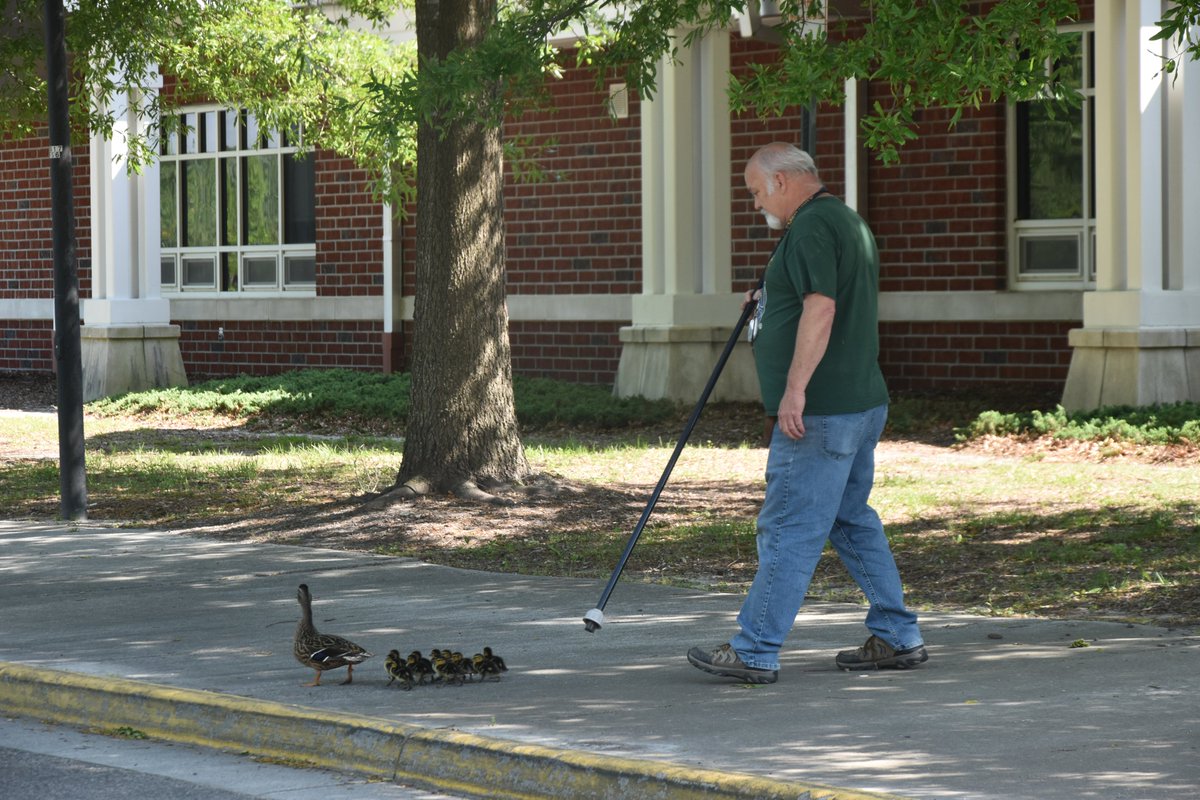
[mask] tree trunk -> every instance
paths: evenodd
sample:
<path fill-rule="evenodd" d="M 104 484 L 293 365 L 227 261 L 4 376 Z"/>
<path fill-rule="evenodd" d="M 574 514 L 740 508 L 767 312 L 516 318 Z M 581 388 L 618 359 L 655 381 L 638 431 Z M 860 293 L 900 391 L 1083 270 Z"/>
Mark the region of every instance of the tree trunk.
<path fill-rule="evenodd" d="M 520 439 L 514 407 L 505 284 L 501 132 L 480 119 L 452 119 L 440 126 L 421 120 L 417 144 L 416 277 L 412 363 L 412 399 L 398 488 L 406 495 L 448 490 L 471 495 L 486 487 L 522 480 L 530 471 Z M 457 47 L 472 47 L 484 37 L 495 15 L 495 0 L 419 0 L 415 8 L 420 63 L 442 60 Z"/>

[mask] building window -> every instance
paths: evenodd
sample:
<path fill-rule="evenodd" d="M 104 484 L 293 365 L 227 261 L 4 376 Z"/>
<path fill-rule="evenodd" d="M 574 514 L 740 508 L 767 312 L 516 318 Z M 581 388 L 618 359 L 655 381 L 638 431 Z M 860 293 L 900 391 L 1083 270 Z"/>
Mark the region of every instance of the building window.
<path fill-rule="evenodd" d="M 164 137 L 160 151 L 160 217 L 161 279 L 163 292 L 315 292 L 315 174 L 312 156 L 299 153 L 300 133 L 261 130 L 251 113 L 222 109 L 196 109 L 180 114 L 178 131 Z"/>
<path fill-rule="evenodd" d="M 1094 33 L 1090 25 L 1064 29 L 1072 46 L 1061 78 L 1084 96 L 1079 109 L 1054 108 L 1049 101 L 1035 100 L 1014 104 L 1010 116 L 1010 198 L 1013 206 L 1010 257 L 1013 285 L 1018 288 L 1082 288 L 1094 285 L 1095 278 Z"/>

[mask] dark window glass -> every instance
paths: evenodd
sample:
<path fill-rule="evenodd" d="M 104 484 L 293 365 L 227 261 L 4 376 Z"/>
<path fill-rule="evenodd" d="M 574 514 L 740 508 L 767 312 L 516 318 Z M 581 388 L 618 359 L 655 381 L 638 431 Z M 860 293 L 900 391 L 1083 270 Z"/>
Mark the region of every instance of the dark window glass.
<path fill-rule="evenodd" d="M 311 156 L 284 155 L 284 243 L 315 243 L 315 175 L 314 162 Z"/>

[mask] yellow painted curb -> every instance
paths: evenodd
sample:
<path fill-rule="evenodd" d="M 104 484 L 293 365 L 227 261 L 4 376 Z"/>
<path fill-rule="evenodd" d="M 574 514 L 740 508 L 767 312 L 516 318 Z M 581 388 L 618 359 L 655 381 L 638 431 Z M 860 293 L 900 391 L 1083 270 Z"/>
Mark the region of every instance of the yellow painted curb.
<path fill-rule="evenodd" d="M 384 719 L 356 716 L 197 690 L 181 689 L 116 678 L 104 678 L 0 662 L 0 710 L 10 714 L 99 729 L 133 728 L 155 738 L 312 764 L 454 793 L 518 800 L 545 798 L 660 798 L 664 800 L 783 800 L 903 800 L 895 796 L 679 766 L 670 763 L 600 755 L 401 724 Z"/>

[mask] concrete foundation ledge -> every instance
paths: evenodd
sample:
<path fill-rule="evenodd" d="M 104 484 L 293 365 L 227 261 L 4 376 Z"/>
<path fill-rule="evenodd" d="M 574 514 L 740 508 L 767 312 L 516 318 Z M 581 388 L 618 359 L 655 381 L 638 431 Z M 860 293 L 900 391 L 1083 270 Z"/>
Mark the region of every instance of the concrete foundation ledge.
<path fill-rule="evenodd" d="M 543 798 L 629 798 L 763 800 L 901 800 L 894 796 L 680 766 L 668 763 L 609 756 L 496 739 L 451 730 L 433 729 L 235 696 L 0 662 L 0 712 L 107 731 L 127 727 L 159 739 L 295 761 L 458 794 L 516 800 Z"/>

